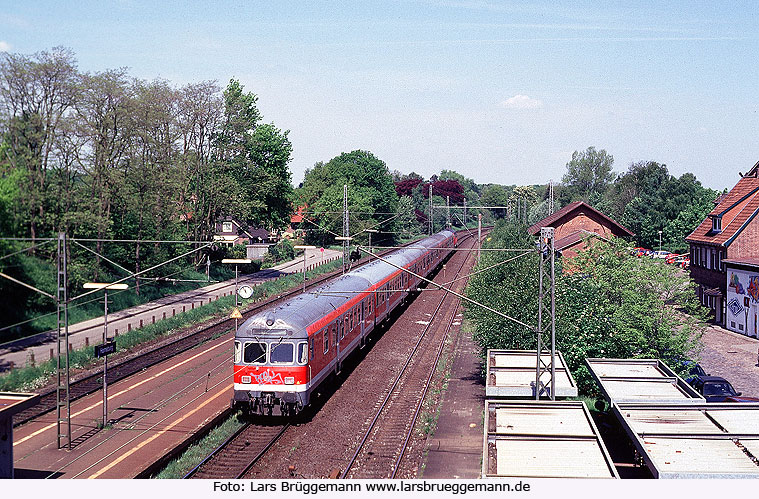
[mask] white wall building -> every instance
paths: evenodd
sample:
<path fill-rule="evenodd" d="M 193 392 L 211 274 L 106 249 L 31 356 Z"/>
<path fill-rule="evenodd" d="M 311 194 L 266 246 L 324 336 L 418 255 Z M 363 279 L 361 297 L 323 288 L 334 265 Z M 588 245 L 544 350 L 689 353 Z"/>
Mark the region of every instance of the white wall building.
<path fill-rule="evenodd" d="M 727 259 L 723 261 L 726 265 L 727 284 L 725 328 L 752 337 L 759 337 L 759 259 Z"/>

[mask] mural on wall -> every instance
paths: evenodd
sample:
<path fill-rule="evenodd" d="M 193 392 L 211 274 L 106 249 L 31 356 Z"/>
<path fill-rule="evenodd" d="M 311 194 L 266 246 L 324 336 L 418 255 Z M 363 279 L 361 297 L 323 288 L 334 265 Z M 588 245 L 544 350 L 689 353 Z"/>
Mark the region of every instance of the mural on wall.
<path fill-rule="evenodd" d="M 733 298 L 728 302 L 727 307 L 734 316 L 738 316 L 742 311 L 743 313 L 744 308 L 740 303 L 737 298 Z"/>
<path fill-rule="evenodd" d="M 748 294 L 754 302 L 759 302 L 759 276 L 749 276 Z"/>
<path fill-rule="evenodd" d="M 738 294 L 745 294 L 745 291 L 741 283 L 740 283 L 738 275 L 734 273 L 732 273 L 730 277 L 729 283 L 729 287 L 735 288 L 735 292 Z"/>

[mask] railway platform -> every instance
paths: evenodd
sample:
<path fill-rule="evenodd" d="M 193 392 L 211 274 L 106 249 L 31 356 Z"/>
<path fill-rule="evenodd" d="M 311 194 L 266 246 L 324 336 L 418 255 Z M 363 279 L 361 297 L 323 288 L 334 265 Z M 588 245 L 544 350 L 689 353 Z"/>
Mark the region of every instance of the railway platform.
<path fill-rule="evenodd" d="M 71 403 L 71 450 L 67 445 L 67 438 L 61 439 L 62 449 L 58 448 L 56 415 L 53 411 L 15 429 L 14 448 L 15 478 L 133 478 L 145 475 L 157 458 L 184 444 L 188 436 L 198 432 L 206 423 L 217 417 L 228 408 L 232 385 L 229 375 L 229 363 L 232 353 L 232 335 L 225 335 L 109 386 L 107 420 L 103 426 L 103 398 L 101 390 Z"/>
<path fill-rule="evenodd" d="M 108 314 L 108 335 L 121 333 L 177 315 L 234 293 L 235 281 L 231 279 L 174 295 L 167 296 L 151 302 Z M 55 355 L 56 331 L 49 331 L 0 345 L 0 372 L 16 367 L 22 367 L 30 363 L 33 358 L 37 362 L 45 361 Z M 73 350 L 100 343 L 103 335 L 103 316 L 69 325 L 69 342 Z M 239 284 L 256 285 L 279 276 L 303 271 L 303 258 L 301 257 L 252 274 L 239 276 Z M 340 258 L 341 251 L 325 249 L 323 254 L 317 249 L 307 250 L 307 265 L 311 267 Z"/>
<path fill-rule="evenodd" d="M 447 387 L 442 403 L 435 431 L 426 441 L 427 456 L 421 477 L 427 479 L 446 479 L 455 478 L 472 479 L 479 478 L 481 474 L 483 419 L 482 413 L 485 397 L 485 387 L 481 374 L 481 362 L 476 345 L 469 334 L 465 332 L 459 332 L 454 350 L 455 354 Z"/>

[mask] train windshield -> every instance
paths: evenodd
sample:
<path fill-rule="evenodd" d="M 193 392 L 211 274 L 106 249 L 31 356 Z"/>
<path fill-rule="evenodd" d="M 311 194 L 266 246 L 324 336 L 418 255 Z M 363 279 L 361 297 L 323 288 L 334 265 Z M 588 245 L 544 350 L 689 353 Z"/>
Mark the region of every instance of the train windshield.
<path fill-rule="evenodd" d="M 270 352 L 270 361 L 272 364 L 293 363 L 294 359 L 294 345 L 289 342 L 284 342 L 282 343 L 273 343 Z"/>
<path fill-rule="evenodd" d="M 243 351 L 243 362 L 250 364 L 263 364 L 266 362 L 267 344 L 263 342 L 246 342 Z"/>

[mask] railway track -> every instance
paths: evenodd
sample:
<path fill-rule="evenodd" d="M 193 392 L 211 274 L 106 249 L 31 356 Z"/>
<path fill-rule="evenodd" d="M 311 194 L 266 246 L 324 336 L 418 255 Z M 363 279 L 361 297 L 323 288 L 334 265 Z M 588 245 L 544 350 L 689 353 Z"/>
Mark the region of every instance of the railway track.
<path fill-rule="evenodd" d="M 445 293 L 437 305 L 429 323 L 425 327 L 403 366 L 394 380 L 348 464 L 342 472 L 339 478 L 370 478 L 374 479 L 395 478 L 402 463 L 431 381 L 459 308 L 460 300 L 449 293 Z M 454 279 L 458 277 L 472 255 L 468 253 L 457 269 Z M 436 321 L 436 316 L 444 319 Z M 436 344 L 438 348 L 431 348 Z"/>
<path fill-rule="evenodd" d="M 234 319 L 224 318 L 207 324 L 199 329 L 185 333 L 179 337 L 137 353 L 123 360 L 109 365 L 107 378 L 108 384 L 119 381 L 178 354 L 197 346 L 229 330 L 234 324 Z M 14 428 L 55 409 L 57 404 L 55 388 L 40 391 L 40 400 L 38 404 L 13 416 Z M 70 383 L 70 396 L 72 401 L 102 389 L 102 370 L 96 369 Z M 265 308 L 270 307 L 302 292 L 302 286 L 297 286 L 276 296 L 255 304 L 243 313 L 243 320 Z M 308 281 L 306 288 L 310 289 L 320 285 L 341 273 L 340 269 Z"/>
<path fill-rule="evenodd" d="M 257 424 L 248 422 L 243 426 L 182 478 L 187 479 L 199 479 L 242 478 L 250 469 L 279 438 L 290 426 L 289 422 L 278 425 L 271 425 Z"/>

